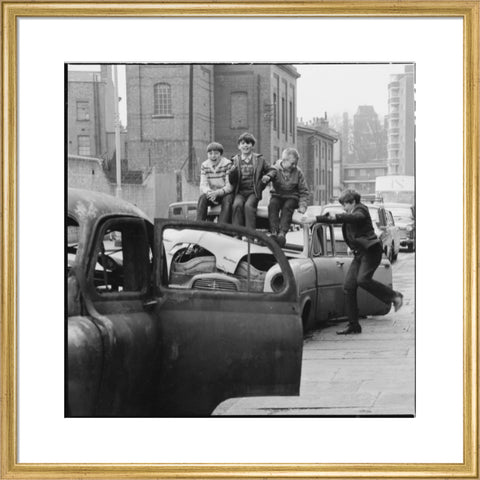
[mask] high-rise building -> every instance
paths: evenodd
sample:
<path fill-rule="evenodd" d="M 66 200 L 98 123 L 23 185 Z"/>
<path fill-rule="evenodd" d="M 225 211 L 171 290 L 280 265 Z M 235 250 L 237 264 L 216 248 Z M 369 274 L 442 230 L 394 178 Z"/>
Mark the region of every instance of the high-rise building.
<path fill-rule="evenodd" d="M 414 175 L 415 162 L 414 148 L 415 122 L 414 81 L 414 65 L 406 65 L 404 73 L 392 75 L 391 80 L 388 86 L 388 155 L 387 159 L 388 167 L 388 174 Z"/>

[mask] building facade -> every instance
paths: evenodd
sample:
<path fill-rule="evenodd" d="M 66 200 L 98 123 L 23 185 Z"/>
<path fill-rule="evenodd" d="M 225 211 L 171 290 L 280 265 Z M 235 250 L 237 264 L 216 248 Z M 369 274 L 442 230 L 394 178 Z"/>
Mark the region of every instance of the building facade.
<path fill-rule="evenodd" d="M 128 168 L 136 171 L 153 167 L 160 173 L 184 169 L 189 180 L 193 180 L 198 175 L 197 154 L 202 161 L 206 155 L 206 147 L 213 137 L 214 131 L 214 109 L 213 66 L 205 65 L 130 65 L 126 65 L 128 144 Z"/>
<path fill-rule="evenodd" d="M 126 65 L 128 128 L 128 169 L 140 169 L 155 166 L 158 172 L 178 171 L 185 175 L 189 183 L 198 183 L 199 164 L 206 159 L 207 144 L 215 140 L 224 146 L 224 155 L 230 157 L 237 153 L 237 138 L 247 130 L 257 138 L 255 149 L 272 162 L 278 158 L 283 148 L 296 145 L 296 80 L 299 76 L 294 67 L 287 65 L 264 65 L 260 64 L 238 65 Z"/>
<path fill-rule="evenodd" d="M 226 151 L 230 155 L 237 153 L 237 140 L 240 134 L 247 131 L 253 134 L 257 140 L 255 150 L 263 155 L 272 163 L 279 158 L 283 149 L 296 146 L 296 81 L 299 75 L 294 67 L 289 65 L 269 64 L 253 64 L 239 65 L 215 65 L 215 139 L 224 145 Z"/>
<path fill-rule="evenodd" d="M 414 175 L 415 163 L 415 152 L 414 148 L 415 140 L 415 111 L 414 88 L 414 65 L 406 65 L 404 73 L 391 76 L 391 80 L 388 86 L 388 155 L 387 159 L 388 167 L 388 174 L 409 175 Z"/>
<path fill-rule="evenodd" d="M 297 128 L 297 146 L 300 156 L 299 166 L 302 170 L 305 176 L 310 192 L 309 205 L 322 205 L 330 202 L 334 194 L 333 172 L 334 170 L 334 145 L 337 140 L 335 136 L 307 126 L 298 125 Z"/>
<path fill-rule="evenodd" d="M 346 188 L 355 190 L 362 195 L 371 195 L 375 194 L 375 180 L 377 176 L 382 176 L 387 174 L 388 165 L 384 162 L 371 163 L 366 163 L 348 164 L 343 166 L 343 183 Z"/>
<path fill-rule="evenodd" d="M 69 154 L 87 157 L 99 157 L 107 159 L 113 154 L 111 142 L 108 133 L 114 131 L 114 106 L 113 83 L 111 77 L 111 66 L 102 65 L 100 71 L 68 71 L 67 92 L 67 127 L 68 145 L 67 149 Z"/>

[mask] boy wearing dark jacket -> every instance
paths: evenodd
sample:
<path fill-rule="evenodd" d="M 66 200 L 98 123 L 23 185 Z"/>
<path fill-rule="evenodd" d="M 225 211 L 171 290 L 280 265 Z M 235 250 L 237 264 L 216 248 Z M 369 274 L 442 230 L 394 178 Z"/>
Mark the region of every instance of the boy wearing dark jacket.
<path fill-rule="evenodd" d="M 358 317 L 357 288 L 361 287 L 382 301 L 387 304 L 393 304 L 395 311 L 399 310 L 403 303 L 403 295 L 399 292 L 393 290 L 388 286 L 377 281 L 372 278 L 381 261 L 383 253 L 381 242 L 375 234 L 368 207 L 360 202 L 361 197 L 355 190 L 346 190 L 339 199 L 346 213 L 333 215 L 321 215 L 305 221 L 309 223 L 319 222 L 342 223 L 342 232 L 345 241 L 354 254 L 354 258 L 346 275 L 344 283 L 345 303 L 347 316 L 349 323 L 345 329 L 337 332 L 337 334 L 344 334 L 361 333 L 361 328 Z"/>
<path fill-rule="evenodd" d="M 270 232 L 280 246 L 285 246 L 286 240 L 285 236 L 289 229 L 295 208 L 302 214 L 306 211 L 309 192 L 303 173 L 298 167 L 299 154 L 297 150 L 293 148 L 287 148 L 282 153 L 282 158 L 275 163 L 274 170 L 270 175 L 272 178 L 271 198 L 268 207 L 268 211 L 270 227 Z"/>
<path fill-rule="evenodd" d="M 255 137 L 249 133 L 244 133 L 239 138 L 237 142 L 240 153 L 232 157 L 233 165 L 230 171 L 229 180 L 234 189 L 234 198 L 232 212 L 232 224 L 243 226 L 254 229 L 256 228 L 256 214 L 258 203 L 262 197 L 262 193 L 266 185 L 271 179 L 271 173 L 273 169 L 261 154 L 253 153 L 253 148 L 256 142 Z"/>

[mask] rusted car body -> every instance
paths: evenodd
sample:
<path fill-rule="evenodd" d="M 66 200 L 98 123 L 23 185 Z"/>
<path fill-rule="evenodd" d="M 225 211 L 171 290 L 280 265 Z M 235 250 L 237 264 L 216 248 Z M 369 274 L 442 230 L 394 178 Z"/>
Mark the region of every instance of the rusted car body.
<path fill-rule="evenodd" d="M 280 395 L 299 395 L 302 349 L 302 327 L 296 285 L 291 266 L 281 249 L 269 238 L 245 229 L 211 223 L 158 218 L 153 225 L 137 207 L 104 194 L 71 189 L 68 196 L 66 261 L 67 269 L 66 368 L 66 416 L 138 417 L 183 416 L 207 416 L 223 401 L 232 397 Z M 184 268 L 191 252 L 203 253 L 200 249 L 189 249 L 183 238 L 179 248 L 179 235 L 197 235 L 199 231 L 219 237 L 249 236 L 244 255 L 238 259 L 239 269 L 236 273 L 239 290 L 224 290 L 217 288 L 219 274 L 205 273 L 207 277 L 195 285 Z M 278 291 L 265 291 L 253 277 L 252 250 L 263 243 L 261 261 L 271 262 L 281 273 L 284 283 Z"/>

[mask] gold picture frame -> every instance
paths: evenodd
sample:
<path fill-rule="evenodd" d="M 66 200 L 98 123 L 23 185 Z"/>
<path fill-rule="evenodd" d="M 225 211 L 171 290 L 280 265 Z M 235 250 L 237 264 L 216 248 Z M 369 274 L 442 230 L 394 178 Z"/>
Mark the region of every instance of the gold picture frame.
<path fill-rule="evenodd" d="M 478 201 L 479 195 L 479 85 L 480 1 L 366 1 L 225 2 L 153 2 L 143 3 L 39 2 L 2 1 L 2 202 L 1 371 L 1 479 L 137 478 L 347 478 L 478 478 L 479 419 L 478 410 L 478 311 L 479 289 L 478 281 L 479 249 Z M 216 17 L 246 16 L 277 17 L 307 16 L 368 17 L 459 17 L 463 19 L 463 140 L 463 179 L 464 185 L 463 208 L 463 242 L 464 252 L 463 275 L 464 288 L 463 305 L 463 463 L 371 464 L 340 463 L 336 464 L 85 464 L 18 463 L 17 454 L 17 178 L 17 19 L 27 17 L 153 17 L 157 16 Z"/>

